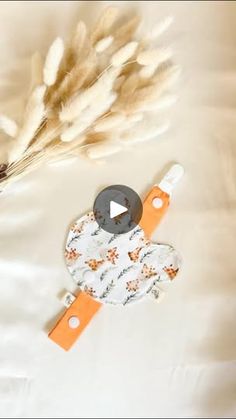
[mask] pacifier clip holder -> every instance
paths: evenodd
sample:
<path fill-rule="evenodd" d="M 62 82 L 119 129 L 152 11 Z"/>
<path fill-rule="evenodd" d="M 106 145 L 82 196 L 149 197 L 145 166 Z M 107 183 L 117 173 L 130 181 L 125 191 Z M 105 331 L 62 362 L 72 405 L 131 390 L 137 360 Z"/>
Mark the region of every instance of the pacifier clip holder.
<path fill-rule="evenodd" d="M 93 298 L 84 291 L 80 291 L 77 297 L 70 293 L 66 293 L 64 297 L 64 304 L 67 308 L 62 316 L 50 332 L 48 337 L 66 351 L 68 351 L 79 337 L 94 315 L 96 314 L 103 304 Z M 144 200 L 143 205 L 143 213 L 139 225 L 145 231 L 145 236 L 149 239 L 165 214 L 169 206 L 172 190 L 183 175 L 183 170 L 182 166 L 178 164 L 174 164 L 158 185 L 154 185 Z"/>

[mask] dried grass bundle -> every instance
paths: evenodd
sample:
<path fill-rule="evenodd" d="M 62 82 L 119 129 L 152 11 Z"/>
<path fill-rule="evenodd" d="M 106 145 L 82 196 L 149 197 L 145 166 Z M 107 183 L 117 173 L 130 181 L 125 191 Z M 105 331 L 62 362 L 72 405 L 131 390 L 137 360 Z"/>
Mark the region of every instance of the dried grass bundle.
<path fill-rule="evenodd" d="M 155 41 L 169 26 L 171 22 L 169 18 L 155 26 L 142 40 L 134 36 L 141 19 L 137 16 L 121 23 L 119 11 L 116 7 L 108 7 L 90 32 L 84 22 L 79 22 L 67 45 L 59 37 L 52 43 L 44 61 L 38 52 L 32 56 L 30 91 L 22 123 L 18 126 L 13 120 L 4 115 L 0 115 L 0 129 L 13 139 L 9 142 L 8 162 L 0 161 L 0 181 L 3 186 L 15 180 L 44 163 L 81 154 L 90 159 L 104 158 L 138 142 L 146 141 L 161 134 L 168 128 L 167 124 L 156 122 L 155 112 L 170 106 L 176 99 L 168 91 L 178 75 L 179 69 L 171 63 L 171 50 L 155 46 Z"/>

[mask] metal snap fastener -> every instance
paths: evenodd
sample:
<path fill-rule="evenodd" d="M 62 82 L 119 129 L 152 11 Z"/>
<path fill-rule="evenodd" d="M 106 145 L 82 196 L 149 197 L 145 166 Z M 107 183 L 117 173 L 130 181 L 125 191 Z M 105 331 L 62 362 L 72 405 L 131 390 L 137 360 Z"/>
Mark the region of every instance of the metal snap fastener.
<path fill-rule="evenodd" d="M 152 204 L 154 208 L 158 209 L 162 207 L 163 206 L 163 202 L 161 198 L 156 197 L 156 198 L 153 199 Z"/>
<path fill-rule="evenodd" d="M 69 326 L 71 329 L 75 329 L 79 327 L 80 323 L 80 321 L 78 317 L 77 316 L 73 316 L 69 318 L 68 322 Z"/>

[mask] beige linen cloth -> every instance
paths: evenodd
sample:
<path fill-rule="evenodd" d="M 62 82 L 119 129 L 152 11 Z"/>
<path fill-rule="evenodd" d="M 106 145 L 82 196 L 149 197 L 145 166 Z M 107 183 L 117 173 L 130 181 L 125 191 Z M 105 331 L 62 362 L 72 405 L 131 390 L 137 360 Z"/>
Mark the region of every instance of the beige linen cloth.
<path fill-rule="evenodd" d="M 236 417 L 236 305 L 235 301 L 236 279 L 236 2 L 176 2 L 116 2 L 123 7 L 140 9 L 148 27 L 171 13 L 176 21 L 161 43 L 174 47 L 175 59 L 183 68 L 182 78 L 178 87 L 179 101 L 170 114 L 172 122 L 170 131 L 161 138 L 109 159 L 105 165 L 97 166 L 83 160 L 43 168 L 21 180 L 0 195 L 0 415 L 12 417 L 199 417 Z M 63 259 L 63 248 L 69 223 L 90 208 L 98 191 L 109 184 L 125 184 L 133 188 L 143 196 L 159 177 L 164 167 L 174 160 L 184 165 L 187 174 L 176 191 L 168 214 L 153 238 L 172 245 L 181 252 L 184 262 L 180 275 L 161 304 L 148 301 L 125 308 L 105 306 L 99 313 L 70 352 L 66 353 L 47 339 L 46 331 L 62 308 L 57 295 L 65 288 L 73 291 L 73 284 Z M 19 118 L 29 77 L 29 56 L 37 49 L 44 53 L 48 45 L 57 35 L 66 36 L 79 16 L 89 21 L 94 19 L 105 2 L 0 2 L 0 111 Z"/>

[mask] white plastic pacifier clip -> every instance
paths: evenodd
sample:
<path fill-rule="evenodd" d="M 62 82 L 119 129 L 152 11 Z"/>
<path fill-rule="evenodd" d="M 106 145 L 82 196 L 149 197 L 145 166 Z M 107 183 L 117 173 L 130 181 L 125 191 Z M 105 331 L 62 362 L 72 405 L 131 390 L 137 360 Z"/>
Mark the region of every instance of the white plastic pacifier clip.
<path fill-rule="evenodd" d="M 184 174 L 184 167 L 179 164 L 174 164 L 170 169 L 165 175 L 157 186 L 163 191 L 170 195 L 172 194 L 173 190 Z"/>

